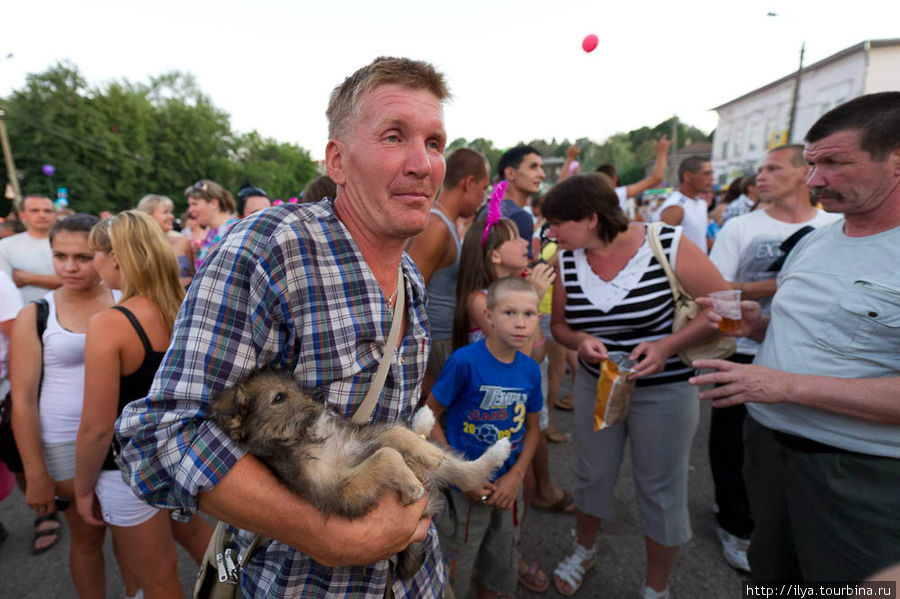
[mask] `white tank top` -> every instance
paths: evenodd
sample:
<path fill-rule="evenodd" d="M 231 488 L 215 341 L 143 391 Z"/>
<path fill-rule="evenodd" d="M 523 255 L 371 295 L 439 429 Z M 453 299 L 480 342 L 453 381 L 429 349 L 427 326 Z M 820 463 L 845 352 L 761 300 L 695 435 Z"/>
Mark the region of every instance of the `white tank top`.
<path fill-rule="evenodd" d="M 54 293 L 50 292 L 44 297 L 50 306 L 46 329 L 43 334 L 43 375 L 39 404 L 39 410 L 43 443 L 73 442 L 76 438 L 83 406 L 85 334 L 68 331 L 61 326 L 57 318 Z M 113 291 L 114 301 L 118 302 L 120 295 L 119 291 Z"/>

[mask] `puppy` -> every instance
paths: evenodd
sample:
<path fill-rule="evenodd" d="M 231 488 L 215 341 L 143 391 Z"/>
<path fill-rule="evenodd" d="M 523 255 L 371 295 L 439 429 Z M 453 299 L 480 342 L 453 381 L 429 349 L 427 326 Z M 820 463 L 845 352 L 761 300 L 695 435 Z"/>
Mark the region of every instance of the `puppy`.
<path fill-rule="evenodd" d="M 289 373 L 268 369 L 256 370 L 212 398 L 210 417 L 240 446 L 266 463 L 286 485 L 326 514 L 352 519 L 362 517 L 374 508 L 386 491 L 397 490 L 404 505 L 410 505 L 429 490 L 429 515 L 438 512 L 442 488 L 452 484 L 464 491 L 478 489 L 494 470 L 503 464 L 510 452 L 509 439 L 500 439 L 477 460 L 467 461 L 448 449 L 426 440 L 434 425 L 434 416 L 429 408 L 421 408 L 414 416 L 412 430 L 403 426 L 390 426 L 374 423 L 354 424 L 305 393 Z M 423 555 L 421 544 L 414 544 L 400 554 L 399 573 L 404 578 L 410 578 L 421 566 Z"/>

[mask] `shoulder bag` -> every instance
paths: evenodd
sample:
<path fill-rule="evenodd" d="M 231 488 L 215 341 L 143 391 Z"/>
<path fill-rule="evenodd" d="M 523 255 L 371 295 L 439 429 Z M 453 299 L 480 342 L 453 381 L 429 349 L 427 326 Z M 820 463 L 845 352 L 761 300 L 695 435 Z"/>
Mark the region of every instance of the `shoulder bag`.
<path fill-rule="evenodd" d="M 647 231 L 648 241 L 656 259 L 665 272 L 670 284 L 674 302 L 673 332 L 678 331 L 701 313 L 702 309 L 682 287 L 671 267 L 660 242 L 659 230 L 663 223 L 656 222 L 648 226 Z M 691 366 L 694 360 L 703 359 L 720 359 L 730 357 L 736 350 L 736 341 L 734 337 L 723 336 L 710 342 L 682 350 L 678 355 L 684 364 Z"/>

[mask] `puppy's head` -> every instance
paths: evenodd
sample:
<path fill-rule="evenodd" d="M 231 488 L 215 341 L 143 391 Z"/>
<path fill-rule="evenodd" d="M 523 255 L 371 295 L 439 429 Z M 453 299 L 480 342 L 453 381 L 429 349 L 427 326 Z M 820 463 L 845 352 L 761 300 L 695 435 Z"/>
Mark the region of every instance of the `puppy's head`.
<path fill-rule="evenodd" d="M 218 424 L 226 434 L 247 450 L 256 455 L 267 455 L 297 440 L 322 409 L 307 393 L 300 389 L 293 377 L 286 372 L 266 369 L 255 371 L 232 386 L 214 395 L 210 405 L 210 418 Z"/>

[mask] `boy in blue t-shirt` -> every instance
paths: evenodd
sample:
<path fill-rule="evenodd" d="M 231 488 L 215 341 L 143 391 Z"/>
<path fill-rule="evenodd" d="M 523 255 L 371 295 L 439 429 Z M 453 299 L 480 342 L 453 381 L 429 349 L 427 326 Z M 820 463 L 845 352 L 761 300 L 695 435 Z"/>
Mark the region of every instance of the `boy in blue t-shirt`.
<path fill-rule="evenodd" d="M 437 418 L 446 410 L 446 432 L 436 425 L 431 436 L 474 460 L 499 439 L 506 437 L 512 442 L 510 456 L 491 481 L 486 481 L 481 490 L 467 493 L 452 488 L 447 507 L 436 523 L 454 594 L 461 598 L 467 595 L 476 561 L 477 598 L 494 599 L 499 593 L 514 594 L 517 587 L 519 523 L 522 517 L 522 483 L 539 440 L 539 414 L 543 402 L 540 369 L 537 363 L 519 350 L 532 340 L 539 323 L 538 296 L 532 284 L 519 277 L 508 277 L 494 281 L 488 289 L 486 314 L 492 329 L 485 339 L 456 350 L 447 360 L 426 402 Z"/>

